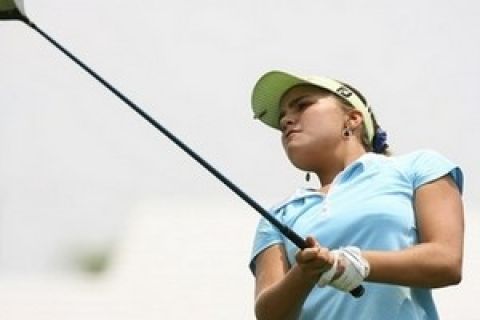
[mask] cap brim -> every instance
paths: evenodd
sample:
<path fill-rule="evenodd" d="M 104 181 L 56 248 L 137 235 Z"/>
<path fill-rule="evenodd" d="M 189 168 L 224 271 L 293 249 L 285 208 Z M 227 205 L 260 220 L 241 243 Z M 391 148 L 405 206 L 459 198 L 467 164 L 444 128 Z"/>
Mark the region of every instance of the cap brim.
<path fill-rule="evenodd" d="M 254 117 L 257 118 L 266 124 L 274 128 L 279 129 L 280 103 L 282 97 L 290 88 L 303 83 L 308 83 L 300 77 L 280 71 L 271 71 L 262 76 L 257 82 L 253 90 L 252 97 L 252 108 L 254 113 Z"/>

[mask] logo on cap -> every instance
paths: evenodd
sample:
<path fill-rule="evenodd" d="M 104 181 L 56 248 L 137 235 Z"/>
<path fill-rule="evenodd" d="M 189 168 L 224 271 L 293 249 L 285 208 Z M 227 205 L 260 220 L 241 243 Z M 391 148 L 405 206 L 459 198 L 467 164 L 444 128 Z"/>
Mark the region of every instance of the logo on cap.
<path fill-rule="evenodd" d="M 336 90 L 337 92 L 337 93 L 346 98 L 349 98 L 353 94 L 351 90 L 344 86 L 341 87 L 340 87 Z"/>

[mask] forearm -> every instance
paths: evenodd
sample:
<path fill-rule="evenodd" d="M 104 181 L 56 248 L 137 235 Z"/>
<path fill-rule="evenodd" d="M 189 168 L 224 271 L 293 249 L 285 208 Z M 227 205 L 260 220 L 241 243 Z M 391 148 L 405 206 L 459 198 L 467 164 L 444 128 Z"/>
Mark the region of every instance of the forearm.
<path fill-rule="evenodd" d="M 459 283 L 461 279 L 462 257 L 461 250 L 445 250 L 445 247 L 437 243 L 422 243 L 410 248 L 398 251 L 365 251 L 361 253 L 368 261 L 370 265 L 370 274 L 366 280 L 374 282 L 395 284 L 405 286 L 431 288 L 441 287 Z"/>
<path fill-rule="evenodd" d="M 306 276 L 296 264 L 286 273 L 285 277 L 273 285 L 265 289 L 257 295 L 257 298 L 255 302 L 255 311 L 257 319 L 262 320 L 284 320 L 297 319 L 302 306 L 306 298 L 316 283 L 316 279 Z"/>

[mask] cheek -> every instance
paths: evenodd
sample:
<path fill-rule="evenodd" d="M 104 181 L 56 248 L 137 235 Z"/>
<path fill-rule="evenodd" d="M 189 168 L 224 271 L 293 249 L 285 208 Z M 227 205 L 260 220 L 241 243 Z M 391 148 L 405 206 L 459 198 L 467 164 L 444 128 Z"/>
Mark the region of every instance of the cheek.
<path fill-rule="evenodd" d="M 282 138 L 282 145 L 289 159 L 296 168 L 305 170 L 311 168 L 315 161 L 317 161 L 320 154 L 328 153 L 335 148 L 342 139 L 343 120 L 344 121 L 342 114 L 333 109 L 325 110 L 312 108 L 307 110 L 299 117 L 298 122 L 299 128 L 301 132 L 287 143 Z"/>
<path fill-rule="evenodd" d="M 336 114 L 331 112 L 326 112 L 322 113 L 318 112 L 311 114 L 305 114 L 305 116 L 302 120 L 302 126 L 306 133 L 308 133 L 312 139 L 317 140 L 328 139 L 331 137 L 338 137 L 341 133 L 343 127 L 342 118 Z"/>

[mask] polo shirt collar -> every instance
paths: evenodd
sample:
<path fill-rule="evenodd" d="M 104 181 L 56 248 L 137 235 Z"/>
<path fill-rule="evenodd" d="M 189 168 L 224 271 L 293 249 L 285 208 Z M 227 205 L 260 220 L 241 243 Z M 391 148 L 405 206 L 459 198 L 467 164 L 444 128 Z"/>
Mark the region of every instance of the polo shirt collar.
<path fill-rule="evenodd" d="M 365 171 L 366 168 L 376 162 L 379 158 L 385 156 L 370 152 L 361 155 L 361 156 L 351 163 L 338 174 L 334 179 L 331 186 L 344 183 L 350 180 L 355 176 L 360 174 Z M 286 205 L 294 201 L 310 197 L 323 197 L 326 196 L 313 189 L 309 188 L 301 187 L 296 190 L 292 196 L 287 199 L 276 206 L 275 206 L 274 210 L 277 210 Z"/>

